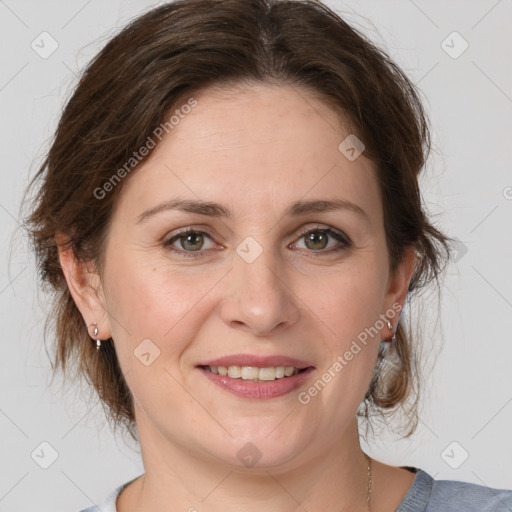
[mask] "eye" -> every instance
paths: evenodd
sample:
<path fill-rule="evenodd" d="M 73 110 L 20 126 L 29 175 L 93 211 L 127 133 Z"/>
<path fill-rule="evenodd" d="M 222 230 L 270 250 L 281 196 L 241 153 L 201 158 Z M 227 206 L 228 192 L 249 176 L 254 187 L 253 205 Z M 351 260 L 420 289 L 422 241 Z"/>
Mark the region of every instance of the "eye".
<path fill-rule="evenodd" d="M 300 234 L 300 238 L 305 241 L 305 249 L 309 249 L 309 253 L 319 253 L 311 255 L 318 256 L 338 252 L 346 249 L 351 246 L 351 242 L 349 238 L 341 232 L 330 228 L 321 228 L 318 226 L 315 228 L 305 228 Z M 204 255 L 204 250 L 213 248 L 214 244 L 209 234 L 192 228 L 184 228 L 163 242 L 163 246 L 167 249 L 181 256 L 188 257 L 199 257 Z M 210 246 L 205 247 L 205 240 L 210 240 Z M 292 246 L 296 248 L 298 243 L 296 241 Z M 337 241 L 339 243 L 329 244 L 333 241 Z M 304 247 L 297 247 L 301 249 Z"/>
<path fill-rule="evenodd" d="M 300 233 L 300 240 L 305 240 L 305 248 L 311 250 L 308 252 L 319 252 L 318 257 L 322 254 L 336 252 L 346 249 L 351 246 L 350 240 L 346 235 L 331 228 L 321 228 L 319 226 L 316 228 L 307 228 Z M 329 240 L 339 242 L 329 245 Z M 297 242 L 292 245 L 297 246 Z"/>
<path fill-rule="evenodd" d="M 212 248 L 210 247 L 204 247 L 205 239 L 211 239 L 207 233 L 189 228 L 185 228 L 174 235 L 163 243 L 164 247 L 174 252 L 180 253 L 180 255 L 191 257 L 200 256 L 203 249 Z M 180 247 L 174 246 L 176 241 Z M 195 252 L 199 254 L 192 254 Z"/>

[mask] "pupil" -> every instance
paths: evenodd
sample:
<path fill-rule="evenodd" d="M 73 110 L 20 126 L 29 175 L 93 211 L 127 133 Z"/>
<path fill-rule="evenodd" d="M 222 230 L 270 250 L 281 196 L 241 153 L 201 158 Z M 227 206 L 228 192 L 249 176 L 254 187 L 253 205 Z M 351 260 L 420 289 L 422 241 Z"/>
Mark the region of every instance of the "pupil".
<path fill-rule="evenodd" d="M 319 239 L 324 242 L 323 245 L 320 241 L 320 247 L 317 246 L 312 248 L 321 248 L 319 249 L 325 248 L 325 245 L 326 237 L 324 233 L 320 233 L 316 232 L 314 233 L 310 233 L 308 237 L 307 236 L 307 240 L 313 242 L 313 244 L 318 244 L 318 239 Z"/>
<path fill-rule="evenodd" d="M 201 240 L 200 240 L 194 244 L 193 242 L 194 238 L 199 238 L 199 239 L 203 236 L 197 233 L 192 233 L 187 235 L 186 234 L 185 239 L 186 239 L 185 244 L 187 244 L 190 242 L 192 246 L 196 246 L 199 245 L 199 247 L 190 247 L 193 249 L 199 249 L 201 244 Z M 192 242 L 189 241 L 193 240 L 192 241 Z"/>

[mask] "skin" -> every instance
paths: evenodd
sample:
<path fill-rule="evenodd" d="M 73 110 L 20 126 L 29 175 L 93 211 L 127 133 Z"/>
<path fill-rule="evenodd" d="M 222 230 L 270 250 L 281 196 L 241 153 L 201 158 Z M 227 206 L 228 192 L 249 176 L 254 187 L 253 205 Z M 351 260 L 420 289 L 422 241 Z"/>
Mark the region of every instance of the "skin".
<path fill-rule="evenodd" d="M 306 406 L 297 401 L 297 393 L 307 389 L 346 351 L 361 332 L 372 325 L 395 304 L 403 305 L 414 265 L 414 251 L 408 248 L 399 269 L 390 275 L 381 200 L 373 164 L 363 155 L 351 162 L 337 148 L 349 133 L 332 109 L 305 90 L 284 86 L 253 85 L 240 89 L 207 89 L 195 96 L 198 103 L 125 182 L 114 211 L 105 250 L 105 271 L 102 280 L 90 266 L 79 265 L 68 250 L 61 249 L 61 263 L 71 292 L 86 323 L 97 322 L 100 340 L 113 337 L 120 364 L 134 399 L 145 474 L 126 488 L 117 499 L 117 510 L 123 512 L 162 510 L 234 511 L 367 510 L 367 461 L 359 445 L 356 412 L 365 395 L 375 367 L 380 339 L 389 339 L 392 334 L 386 324 Z M 203 361 L 235 353 L 266 355 L 282 354 L 308 361 L 316 368 L 301 389 L 271 400 L 249 400 L 235 396 L 211 383 L 195 366 Z M 414 473 L 373 460 L 372 511 L 395 510 L 415 478 Z M 222 202 L 234 211 L 231 219 L 168 210 L 136 223 L 140 213 L 172 198 Z M 299 199 L 344 199 L 361 207 L 368 217 L 346 210 L 312 213 L 292 218 L 284 215 L 287 206 Z M 314 232 L 328 228 L 343 232 L 352 242 L 348 247 L 334 238 L 311 244 L 301 232 L 304 227 Z M 200 242 L 174 239 L 174 252 L 163 245 L 177 230 L 188 226 L 208 234 Z M 263 248 L 259 257 L 250 264 L 240 257 L 235 249 L 249 235 Z M 147 367 L 132 353 L 147 338 L 159 348 L 160 356 Z M 255 466 L 246 467 L 236 454 L 248 442 L 255 444 L 262 456 Z"/>

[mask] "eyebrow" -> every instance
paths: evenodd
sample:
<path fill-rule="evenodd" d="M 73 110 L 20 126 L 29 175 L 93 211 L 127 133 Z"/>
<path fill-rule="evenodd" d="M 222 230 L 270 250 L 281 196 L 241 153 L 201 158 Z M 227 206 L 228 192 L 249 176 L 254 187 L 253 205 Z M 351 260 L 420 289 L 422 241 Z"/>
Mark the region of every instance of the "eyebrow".
<path fill-rule="evenodd" d="M 141 213 L 137 218 L 136 223 L 140 223 L 157 214 L 164 211 L 175 210 L 213 217 L 217 217 L 229 219 L 233 217 L 232 211 L 228 206 L 213 202 L 197 200 L 183 199 L 175 199 L 163 202 Z M 365 211 L 359 206 L 352 202 L 341 199 L 333 199 L 331 200 L 313 200 L 307 201 L 299 200 L 295 202 L 284 212 L 283 216 L 289 216 L 296 217 L 312 213 L 326 212 L 340 210 L 350 211 L 364 217 L 366 221 L 370 221 L 369 217 Z"/>

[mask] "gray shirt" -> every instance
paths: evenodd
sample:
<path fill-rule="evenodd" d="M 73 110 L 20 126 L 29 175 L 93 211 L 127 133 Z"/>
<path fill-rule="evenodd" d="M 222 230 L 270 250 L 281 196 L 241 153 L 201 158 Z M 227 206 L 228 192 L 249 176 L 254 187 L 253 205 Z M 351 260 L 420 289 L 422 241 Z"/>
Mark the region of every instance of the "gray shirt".
<path fill-rule="evenodd" d="M 435 480 L 425 471 L 412 467 L 417 473 L 414 481 L 395 512 L 512 512 L 512 490 L 498 489 L 466 482 L 451 480 Z"/>
<path fill-rule="evenodd" d="M 408 470 L 416 473 L 415 479 L 395 512 L 512 512 L 512 490 L 490 488 L 483 485 L 451 480 L 435 480 L 426 472 L 420 469 L 407 467 Z M 118 487 L 113 491 L 99 504 L 79 511 L 80 512 L 116 512 L 116 500 L 122 489 L 137 478 L 137 477 Z"/>

